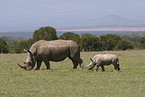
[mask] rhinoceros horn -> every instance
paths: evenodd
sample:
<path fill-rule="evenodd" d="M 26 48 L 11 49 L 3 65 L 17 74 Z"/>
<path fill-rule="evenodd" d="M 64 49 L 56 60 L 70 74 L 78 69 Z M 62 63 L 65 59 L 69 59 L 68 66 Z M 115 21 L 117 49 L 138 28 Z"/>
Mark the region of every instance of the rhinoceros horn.
<path fill-rule="evenodd" d="M 26 69 L 26 67 L 22 65 L 21 65 L 18 63 L 17 63 L 19 67 L 24 68 L 22 69 Z"/>

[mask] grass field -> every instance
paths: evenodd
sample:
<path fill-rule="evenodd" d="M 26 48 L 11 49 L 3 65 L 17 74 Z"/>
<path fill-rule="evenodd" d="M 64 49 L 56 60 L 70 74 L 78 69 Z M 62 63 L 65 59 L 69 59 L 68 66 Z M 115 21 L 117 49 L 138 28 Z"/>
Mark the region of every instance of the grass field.
<path fill-rule="evenodd" d="M 144 50 L 140 50 L 138 51 L 114 51 L 92 52 L 82 52 L 81 55 L 82 60 L 83 58 L 84 64 L 85 66 L 89 64 L 90 62 L 89 58 L 92 57 L 97 54 L 102 53 L 110 53 L 115 54 L 119 57 L 120 61 L 120 65 L 121 71 L 117 72 L 113 72 L 114 69 L 112 65 L 108 66 L 105 67 L 106 72 L 102 72 L 100 67 L 97 72 L 89 71 L 85 68 L 82 70 L 80 70 L 79 66 L 77 70 L 73 70 L 72 67 L 72 62 L 68 59 L 65 60 L 61 62 L 51 62 L 51 70 L 49 71 L 44 71 L 45 67 L 44 63 L 42 64 L 41 69 L 42 70 L 36 70 L 26 71 L 22 69 L 17 66 L 17 62 L 22 62 L 26 60 L 27 54 L 0 54 L 0 97 L 145 97 L 145 52 Z"/>

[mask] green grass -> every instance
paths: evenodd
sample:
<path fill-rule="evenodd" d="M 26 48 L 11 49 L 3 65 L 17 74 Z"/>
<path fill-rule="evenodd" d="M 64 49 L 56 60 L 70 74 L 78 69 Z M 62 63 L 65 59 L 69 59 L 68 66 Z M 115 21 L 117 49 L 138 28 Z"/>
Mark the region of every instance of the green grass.
<path fill-rule="evenodd" d="M 119 57 L 120 61 L 120 65 L 121 71 L 117 72 L 113 72 L 114 69 L 112 65 L 108 66 L 105 67 L 106 72 L 102 72 L 100 67 L 97 72 L 89 71 L 85 68 L 82 70 L 80 70 L 79 66 L 77 70 L 73 70 L 72 67 L 72 62 L 68 59 L 65 60 L 61 62 L 51 62 L 51 70 L 49 71 L 44 71 L 45 67 L 44 63 L 42 64 L 41 69 L 42 70 L 36 70 L 26 71 L 22 69 L 17 66 L 17 62 L 22 62 L 26 60 L 27 54 L 0 54 L 0 97 L 145 97 L 145 53 L 144 49 L 139 51 L 115 51 L 93 52 L 82 52 L 81 55 L 82 60 L 83 58 L 84 64 L 85 66 L 89 64 L 90 62 L 89 58 L 92 57 L 97 54 L 102 53 L 110 53 L 115 54 Z"/>

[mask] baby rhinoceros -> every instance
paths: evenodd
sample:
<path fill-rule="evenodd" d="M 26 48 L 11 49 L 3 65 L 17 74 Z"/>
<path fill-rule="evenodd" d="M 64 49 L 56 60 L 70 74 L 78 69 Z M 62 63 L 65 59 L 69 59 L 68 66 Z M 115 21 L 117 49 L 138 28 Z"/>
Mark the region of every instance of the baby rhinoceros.
<path fill-rule="evenodd" d="M 113 64 L 114 66 L 114 71 L 118 70 L 119 72 L 120 69 L 119 64 L 119 60 L 117 56 L 113 54 L 98 54 L 96 55 L 92 58 L 90 58 L 91 61 L 89 65 L 87 65 L 87 66 L 89 70 L 93 69 L 93 68 L 96 64 L 96 70 L 94 71 L 97 71 L 99 67 L 100 65 L 101 67 L 103 72 L 104 70 L 105 72 L 104 65 L 108 65 Z"/>

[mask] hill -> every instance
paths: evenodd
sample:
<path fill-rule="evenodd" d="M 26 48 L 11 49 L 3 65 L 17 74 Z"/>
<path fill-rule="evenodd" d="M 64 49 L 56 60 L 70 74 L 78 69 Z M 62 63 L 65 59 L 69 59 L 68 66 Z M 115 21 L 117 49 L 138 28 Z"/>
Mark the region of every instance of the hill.
<path fill-rule="evenodd" d="M 68 23 L 68 25 L 60 26 L 56 27 L 56 29 L 61 30 L 77 30 L 84 29 L 82 30 L 91 29 L 101 28 L 98 30 L 103 31 L 107 31 L 109 30 L 104 30 L 104 28 L 121 28 L 121 29 L 125 28 L 129 28 L 135 29 L 133 28 L 142 29 L 142 27 L 144 32 L 145 30 L 145 19 L 130 19 L 116 15 L 112 15 L 114 14 L 110 15 L 103 16 L 96 18 L 94 17 L 90 19 L 91 18 L 89 18 L 85 20 L 78 20 L 78 23 L 74 23 L 73 25 L 69 25 Z M 72 20 L 71 24 L 73 22 Z M 128 30 L 132 31 L 130 29 Z M 120 30 L 115 30 L 118 31 Z M 97 29 L 96 31 L 98 31 Z"/>

